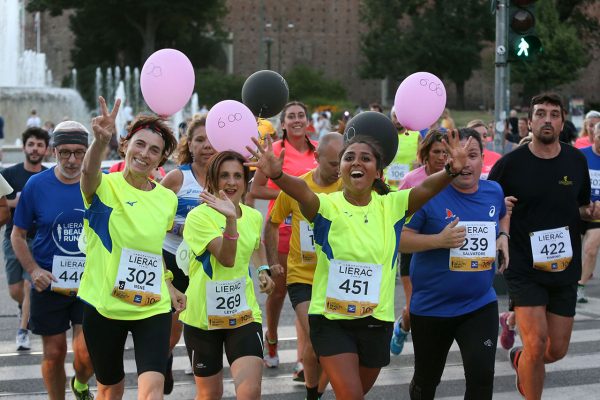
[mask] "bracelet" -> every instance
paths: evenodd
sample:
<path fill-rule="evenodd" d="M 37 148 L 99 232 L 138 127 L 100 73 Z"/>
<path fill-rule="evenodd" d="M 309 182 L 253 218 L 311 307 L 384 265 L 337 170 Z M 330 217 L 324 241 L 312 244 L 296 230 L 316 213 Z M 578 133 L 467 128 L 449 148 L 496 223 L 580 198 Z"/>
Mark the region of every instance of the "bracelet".
<path fill-rule="evenodd" d="M 283 175 L 284 173 L 282 169 L 279 175 L 275 177 L 274 177 L 269 178 L 273 181 L 280 179 Z"/>
<path fill-rule="evenodd" d="M 510 239 L 510 235 L 506 232 L 504 231 L 500 231 L 497 236 L 498 239 L 501 236 L 505 236 L 509 239 Z"/>
<path fill-rule="evenodd" d="M 271 272 L 269 266 L 267 265 L 262 265 L 256 269 L 258 275 L 261 271 L 266 271 L 269 276 L 271 276 Z"/>
<path fill-rule="evenodd" d="M 458 177 L 456 176 L 460 175 L 460 171 L 458 172 L 452 172 L 451 169 L 450 164 L 445 164 L 445 166 L 444 168 L 447 175 L 453 178 Z"/>
<path fill-rule="evenodd" d="M 229 240 L 237 240 L 239 237 L 239 233 L 237 233 L 234 235 L 229 235 L 224 232 L 223 231 L 222 237 Z"/>
<path fill-rule="evenodd" d="M 169 280 L 173 281 L 174 277 L 173 272 L 171 270 L 167 270 L 164 274 L 164 279 L 165 281 Z"/>

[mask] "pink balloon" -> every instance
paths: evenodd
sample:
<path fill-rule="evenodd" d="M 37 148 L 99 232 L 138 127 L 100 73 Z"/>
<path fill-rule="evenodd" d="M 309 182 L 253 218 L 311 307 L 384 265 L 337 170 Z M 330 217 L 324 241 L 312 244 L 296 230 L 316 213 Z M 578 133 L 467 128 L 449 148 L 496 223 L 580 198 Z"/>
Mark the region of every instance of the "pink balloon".
<path fill-rule="evenodd" d="M 410 130 L 420 130 L 428 128 L 438 120 L 442 113 L 446 105 L 446 90 L 441 80 L 436 76 L 427 72 L 418 72 L 412 74 L 403 80 L 398 89 L 395 96 L 394 107 L 395 113 L 398 120 L 403 126 Z"/>
<path fill-rule="evenodd" d="M 152 111 L 161 116 L 169 116 L 174 114 L 183 108 L 187 103 L 192 95 L 195 83 L 195 76 L 193 67 L 186 55 L 179 51 L 174 49 L 161 49 L 152 54 L 145 62 L 140 75 L 140 86 L 145 101 Z"/>
<path fill-rule="evenodd" d="M 240 102 L 232 100 L 224 100 L 214 105 L 210 110 L 206 119 L 206 130 L 208 138 L 212 146 L 218 151 L 232 150 L 238 152 L 246 157 L 251 155 L 245 146 L 255 147 L 254 143 L 250 140 L 253 137 L 259 138 L 257 123 L 256 119 L 249 108 Z"/>

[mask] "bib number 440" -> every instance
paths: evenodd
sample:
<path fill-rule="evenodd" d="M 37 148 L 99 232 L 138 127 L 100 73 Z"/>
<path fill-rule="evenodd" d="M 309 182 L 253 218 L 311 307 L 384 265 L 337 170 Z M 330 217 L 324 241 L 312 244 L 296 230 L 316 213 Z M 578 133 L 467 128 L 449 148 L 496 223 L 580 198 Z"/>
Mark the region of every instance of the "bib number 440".
<path fill-rule="evenodd" d="M 346 293 L 351 293 L 357 295 L 361 294 L 368 295 L 368 281 L 358 280 L 347 279 L 339 285 L 339 289 L 343 290 Z"/>
<path fill-rule="evenodd" d="M 79 272 L 75 271 L 68 275 L 67 271 L 63 271 L 59 276 L 58 279 L 62 280 L 64 282 L 71 281 L 76 283 L 81 280 L 81 279 L 83 272 Z"/>

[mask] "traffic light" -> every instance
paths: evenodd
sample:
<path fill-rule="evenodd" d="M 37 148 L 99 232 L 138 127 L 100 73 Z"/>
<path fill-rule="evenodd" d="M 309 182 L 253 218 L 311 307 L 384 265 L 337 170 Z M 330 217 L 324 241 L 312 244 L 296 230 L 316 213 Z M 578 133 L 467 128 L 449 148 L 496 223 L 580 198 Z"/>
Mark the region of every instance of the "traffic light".
<path fill-rule="evenodd" d="M 528 61 L 534 59 L 536 55 L 542 51 L 542 43 L 535 33 L 536 18 L 535 15 L 535 4 L 536 0 L 509 0 L 510 4 L 508 16 L 508 61 Z"/>

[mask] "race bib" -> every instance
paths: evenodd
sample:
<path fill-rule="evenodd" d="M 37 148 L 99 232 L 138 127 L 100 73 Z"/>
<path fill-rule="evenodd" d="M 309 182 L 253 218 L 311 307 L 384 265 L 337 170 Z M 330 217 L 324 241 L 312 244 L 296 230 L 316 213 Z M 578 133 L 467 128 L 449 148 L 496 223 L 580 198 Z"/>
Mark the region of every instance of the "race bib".
<path fill-rule="evenodd" d="M 461 247 L 450 249 L 449 260 L 449 268 L 451 271 L 472 272 L 486 271 L 491 269 L 495 259 L 496 247 L 496 237 L 495 222 L 490 222 L 460 221 L 456 226 L 464 226 L 466 230 L 466 237 Z"/>
<path fill-rule="evenodd" d="M 358 262 L 338 260 L 333 259 L 330 264 L 325 306 L 325 312 L 330 313 L 353 317 L 360 317 L 371 315 L 374 309 L 378 305 L 382 273 L 382 266 L 377 264 L 371 264 Z"/>
<path fill-rule="evenodd" d="M 210 281 L 206 282 L 206 301 L 208 325 L 208 329 L 234 329 L 242 326 L 254 321 L 253 314 L 247 304 L 245 292 L 246 286 L 246 278 L 226 281 Z"/>
<path fill-rule="evenodd" d="M 599 196 L 600 198 L 600 170 L 591 170 L 590 168 L 589 172 L 591 184 L 591 195 L 594 196 Z"/>
<path fill-rule="evenodd" d="M 530 233 L 530 237 L 533 259 L 533 268 L 549 272 L 560 272 L 565 270 L 570 263 L 573 254 L 571 244 L 570 233 L 568 227 L 564 227 L 554 229 L 546 230 Z"/>
<path fill-rule="evenodd" d="M 301 250 L 302 262 L 305 263 L 312 263 L 316 262 L 316 258 L 314 242 L 314 234 L 312 229 L 310 225 L 307 221 L 301 220 L 299 226 L 300 246 Z"/>
<path fill-rule="evenodd" d="M 400 182 L 404 177 L 410 170 L 410 165 L 406 164 L 393 163 L 388 167 L 386 175 L 386 180 L 393 182 Z"/>
<path fill-rule="evenodd" d="M 55 255 L 53 259 L 52 269 L 52 273 L 59 281 L 51 283 L 51 290 L 60 294 L 67 296 L 76 296 L 78 291 L 85 264 L 85 257 L 61 256 Z"/>
<path fill-rule="evenodd" d="M 127 303 L 140 306 L 147 306 L 158 302 L 161 298 L 161 286 L 163 278 L 163 273 L 162 256 L 138 250 L 127 249 L 123 248 L 121 256 L 119 266 L 112 295 Z"/>

